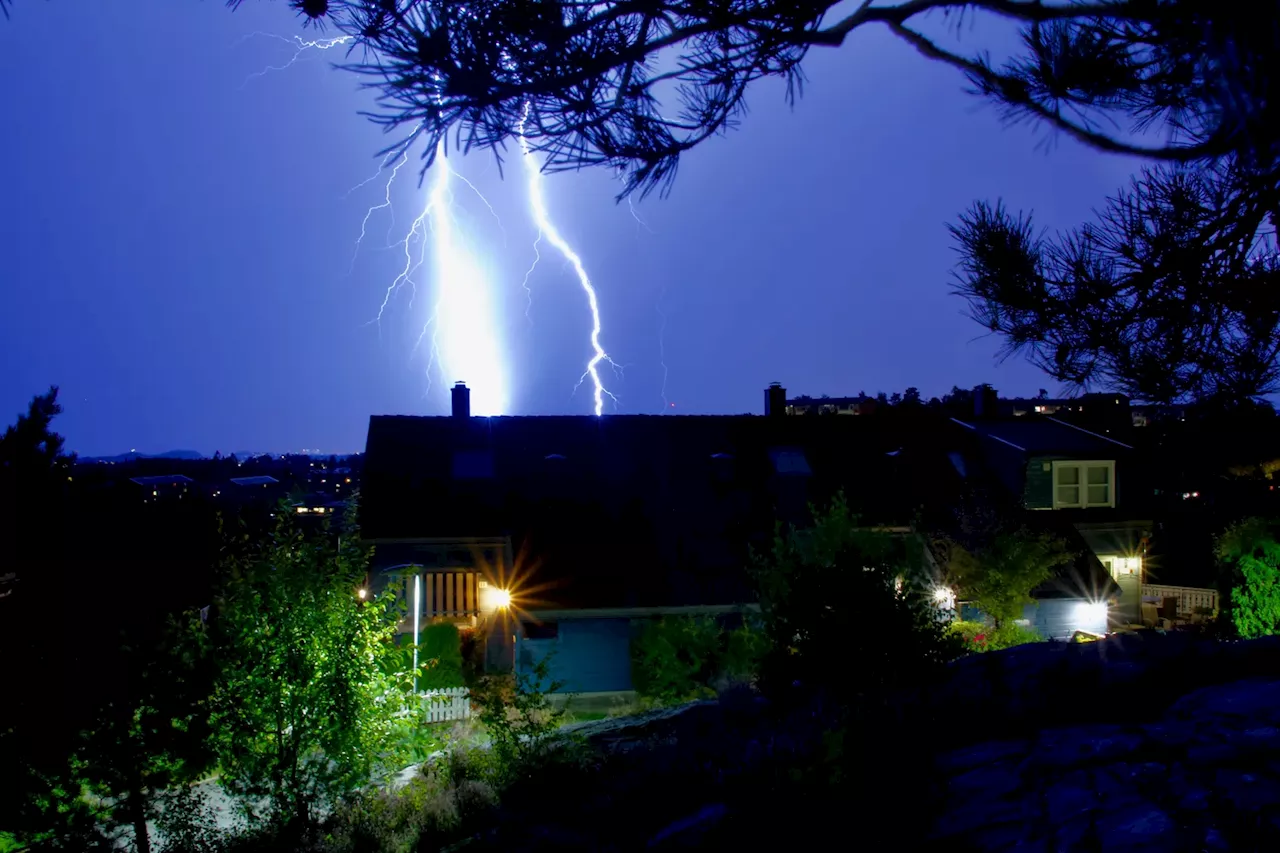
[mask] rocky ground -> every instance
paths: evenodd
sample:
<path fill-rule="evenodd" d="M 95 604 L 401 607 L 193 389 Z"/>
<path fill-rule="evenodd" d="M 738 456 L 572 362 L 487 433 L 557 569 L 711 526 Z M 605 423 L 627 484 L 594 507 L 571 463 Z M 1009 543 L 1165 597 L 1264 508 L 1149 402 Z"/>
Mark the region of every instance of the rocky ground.
<path fill-rule="evenodd" d="M 1042 644 L 968 658 L 951 666 L 939 684 L 898 696 L 890 747 L 879 751 L 841 803 L 789 795 L 785 767 L 821 756 L 820 723 L 802 714 L 781 722 L 758 700 L 701 703 L 641 719 L 620 719 L 582 732 L 609 758 L 603 771 L 591 774 L 550 773 L 509 794 L 495 829 L 467 846 L 508 850 L 581 850 L 684 849 L 811 843 L 833 834 L 847 839 L 855 827 L 875 826 L 879 850 L 903 846 L 956 850 L 1119 851 L 1280 850 L 1280 640 L 1228 643 L 1152 633 L 1080 645 Z M 899 786 L 894 798 L 908 803 L 907 817 L 883 814 L 863 799 L 879 784 Z M 899 751 L 910 772 L 888 782 L 889 759 Z"/>

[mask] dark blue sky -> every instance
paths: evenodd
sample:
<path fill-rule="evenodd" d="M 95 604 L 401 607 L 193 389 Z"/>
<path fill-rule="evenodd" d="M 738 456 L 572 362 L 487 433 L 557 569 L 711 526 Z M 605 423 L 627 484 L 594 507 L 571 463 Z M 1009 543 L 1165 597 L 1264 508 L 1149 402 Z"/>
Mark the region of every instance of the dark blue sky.
<path fill-rule="evenodd" d="M 0 29 L 0 113 L 6 120 L 0 143 L 0 413 L 5 422 L 51 382 L 63 388 L 62 430 L 75 451 L 359 449 L 370 413 L 442 413 L 446 406 L 439 379 L 427 395 L 425 360 L 412 346 L 428 311 L 429 294 L 395 299 L 381 328 L 370 324 L 403 256 L 384 247 L 391 219 L 378 210 L 353 269 L 351 256 L 366 208 L 381 201 L 380 180 L 343 195 L 374 172 L 386 136 L 356 114 L 371 98 L 316 50 L 288 70 L 246 79 L 293 56 L 288 44 L 254 32 L 302 33 L 283 3 L 251 2 L 235 13 L 210 0 L 132 0 L 127 4 L 22 2 Z M 1135 163 L 1086 150 L 1064 138 L 1040 148 L 1041 131 L 1003 127 L 994 110 L 962 94 L 963 80 L 878 31 L 857 34 L 844 48 L 811 53 L 805 97 L 791 110 L 779 82 L 758 86 L 742 128 L 689 154 L 670 197 L 636 205 L 644 226 L 612 199 L 620 187 L 608 172 L 594 171 L 547 178 L 548 204 L 563 233 L 580 252 L 600 292 L 605 347 L 626 369 L 622 378 L 605 373 L 623 412 L 662 412 L 665 349 L 666 395 L 677 413 L 759 412 L 766 383 L 779 380 L 793 393 L 841 395 L 918 386 L 927 396 L 989 380 L 1007 395 L 1057 387 L 1023 362 L 994 363 L 998 344 L 965 316 L 963 302 L 949 294 L 954 253 L 944 225 L 976 198 L 1003 198 L 1014 208 L 1034 208 L 1041 225 L 1067 227 L 1083 219 L 1126 179 Z M 517 162 L 503 183 L 490 157 L 480 153 L 454 162 L 489 198 L 503 222 L 501 231 L 476 199 L 459 194 L 464 219 L 494 270 L 510 372 L 511 414 L 588 413 L 591 394 L 573 387 L 589 354 L 589 318 L 578 286 L 562 262 L 545 260 L 531 279 L 533 306 L 526 322 L 521 281 L 534 239 Z M 412 179 L 397 186 L 394 235 L 399 237 L 426 197 Z"/>

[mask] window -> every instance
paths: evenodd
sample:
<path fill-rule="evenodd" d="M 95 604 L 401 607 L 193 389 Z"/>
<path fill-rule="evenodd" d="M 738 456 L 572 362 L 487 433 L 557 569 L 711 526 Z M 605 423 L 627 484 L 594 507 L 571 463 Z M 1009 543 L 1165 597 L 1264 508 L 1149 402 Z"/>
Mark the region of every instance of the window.
<path fill-rule="evenodd" d="M 1053 465 L 1054 485 L 1054 508 L 1067 508 L 1114 507 L 1114 476 L 1115 466 L 1113 461 L 1055 461 Z"/>

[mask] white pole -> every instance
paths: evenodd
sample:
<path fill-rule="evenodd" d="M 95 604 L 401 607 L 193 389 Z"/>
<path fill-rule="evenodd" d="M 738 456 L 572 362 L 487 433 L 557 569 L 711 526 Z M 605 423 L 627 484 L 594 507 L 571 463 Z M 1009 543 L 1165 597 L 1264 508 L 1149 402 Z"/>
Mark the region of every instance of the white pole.
<path fill-rule="evenodd" d="M 421 574 L 414 574 L 414 601 L 413 624 L 413 652 L 412 656 L 413 664 L 413 688 L 415 695 L 418 691 L 418 657 L 419 625 L 421 609 L 420 601 L 421 597 Z"/>

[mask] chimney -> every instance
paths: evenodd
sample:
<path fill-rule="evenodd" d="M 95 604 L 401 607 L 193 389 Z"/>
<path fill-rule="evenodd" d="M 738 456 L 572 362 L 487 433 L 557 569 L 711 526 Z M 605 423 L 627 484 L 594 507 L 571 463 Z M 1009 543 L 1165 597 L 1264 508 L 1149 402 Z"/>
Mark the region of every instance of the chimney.
<path fill-rule="evenodd" d="M 463 381 L 458 381 L 451 390 L 452 406 L 452 416 L 456 418 L 469 418 L 471 413 L 470 410 L 470 391 Z"/>
<path fill-rule="evenodd" d="M 976 419 L 992 418 L 998 417 L 999 412 L 999 400 L 997 391 L 990 385 L 985 383 L 974 387 L 973 392 L 974 415 Z"/>
<path fill-rule="evenodd" d="M 786 416 L 786 389 L 778 382 L 771 382 L 765 392 L 765 416 Z"/>

